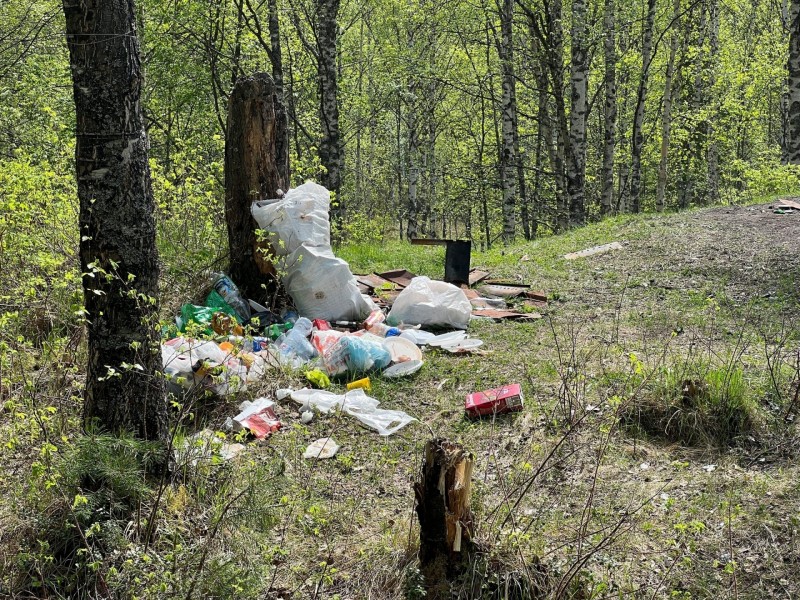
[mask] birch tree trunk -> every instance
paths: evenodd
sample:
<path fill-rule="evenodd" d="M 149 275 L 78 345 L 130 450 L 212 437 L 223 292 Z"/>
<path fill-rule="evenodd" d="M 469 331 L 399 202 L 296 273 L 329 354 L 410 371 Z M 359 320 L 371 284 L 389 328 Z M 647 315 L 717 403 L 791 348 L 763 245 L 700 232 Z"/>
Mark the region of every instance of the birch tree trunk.
<path fill-rule="evenodd" d="M 341 222 L 346 212 L 344 199 L 340 196 L 342 171 L 344 165 L 343 146 L 339 126 L 338 83 L 337 57 L 339 33 L 338 14 L 341 0 L 317 0 L 317 16 L 316 27 L 318 72 L 320 100 L 319 111 L 322 133 L 319 148 L 319 156 L 324 169 L 321 178 L 321 184 L 335 194 L 335 205 L 332 209 L 332 216 L 335 221 Z"/>
<path fill-rule="evenodd" d="M 636 213 L 640 212 L 641 204 L 641 157 L 644 141 L 643 129 L 644 123 L 644 113 L 650 67 L 652 60 L 652 40 L 655 14 L 656 0 L 648 0 L 647 13 L 644 25 L 642 47 L 642 72 L 638 88 L 632 132 L 630 184 L 630 211 Z"/>
<path fill-rule="evenodd" d="M 786 144 L 786 154 L 787 162 L 794 164 L 800 164 L 800 0 L 791 0 L 789 11 L 789 22 L 790 28 L 788 62 L 788 132 Z"/>
<path fill-rule="evenodd" d="M 540 47 L 544 71 L 549 77 L 555 109 L 555 148 L 549 139 L 547 144 L 553 170 L 556 193 L 556 210 L 554 230 L 563 231 L 569 227 L 569 201 L 565 177 L 566 149 L 568 143 L 569 135 L 563 90 L 563 41 L 562 8 L 561 0 L 553 0 L 545 7 L 544 16 L 523 5 L 532 39 Z M 539 82 L 540 93 L 546 93 L 546 86 Z"/>
<path fill-rule="evenodd" d="M 587 71 L 586 26 L 587 0 L 573 0 L 572 7 L 571 73 L 571 101 L 568 151 L 567 156 L 567 190 L 569 198 L 569 226 L 579 226 L 585 223 L 585 174 L 586 140 L 587 86 L 588 75 Z"/>
<path fill-rule="evenodd" d="M 675 29 L 672 33 L 670 39 L 669 54 L 665 78 L 664 97 L 662 119 L 662 134 L 656 198 L 656 208 L 660 213 L 665 207 L 665 195 L 667 180 L 668 157 L 670 141 L 672 118 L 673 83 L 675 70 L 675 64 L 679 35 L 678 30 L 680 11 L 680 0 L 675 0 L 673 6 L 673 25 Z"/>
<path fill-rule="evenodd" d="M 716 71 L 719 58 L 719 11 L 718 0 L 709 0 L 709 66 L 708 97 L 713 99 L 712 105 L 715 109 L 718 105 L 715 88 L 716 82 Z M 709 200 L 713 203 L 719 202 L 719 161 L 717 145 L 715 139 L 714 124 L 716 116 L 715 110 L 706 120 L 708 125 L 707 130 L 708 147 L 707 152 L 707 179 Z"/>
<path fill-rule="evenodd" d="M 563 231 L 569 228 L 569 199 L 567 193 L 567 184 L 565 176 L 566 150 L 568 143 L 568 129 L 563 89 L 562 73 L 563 65 L 563 47 L 562 4 L 561 0 L 553 0 L 548 14 L 549 22 L 549 31 L 552 43 L 548 50 L 548 62 L 554 99 L 556 116 L 556 135 L 557 139 L 554 168 L 556 181 L 557 201 L 557 209 L 556 226 L 558 231 Z"/>
<path fill-rule="evenodd" d="M 408 175 L 408 197 L 407 212 L 408 218 L 406 235 L 408 239 L 413 239 L 419 236 L 419 206 L 418 189 L 420 169 L 419 166 L 419 152 L 420 144 L 418 127 L 418 123 L 413 105 L 408 111 L 407 121 L 408 123 L 408 155 L 409 166 Z M 410 85 L 410 93 L 413 97 L 413 90 Z"/>
<path fill-rule="evenodd" d="M 80 255 L 88 333 L 88 364 L 84 396 L 84 423 L 95 423 L 112 433 L 127 430 L 144 439 L 165 441 L 168 435 L 167 406 L 161 369 L 161 356 L 157 332 L 159 263 L 155 240 L 154 204 L 148 161 L 148 143 L 140 101 L 143 79 L 133 0 L 63 0 L 76 112 L 76 169 L 80 210 Z"/>
<path fill-rule="evenodd" d="M 505 243 L 512 243 L 515 235 L 516 217 L 516 188 L 517 178 L 516 167 L 518 158 L 516 154 L 517 145 L 516 141 L 517 125 L 516 94 L 515 77 L 513 61 L 513 16 L 514 0 L 503 0 L 500 10 L 501 32 L 501 39 L 498 47 L 502 73 L 502 129 L 501 172 L 503 231 L 502 236 Z"/>
<path fill-rule="evenodd" d="M 615 5 L 614 0 L 606 0 L 604 11 L 604 57 L 605 61 L 604 82 L 604 134 L 603 157 L 601 176 L 601 215 L 608 215 L 613 211 L 614 203 L 613 185 L 614 181 L 614 163 L 616 144 L 617 99 L 616 76 L 616 59 Z"/>

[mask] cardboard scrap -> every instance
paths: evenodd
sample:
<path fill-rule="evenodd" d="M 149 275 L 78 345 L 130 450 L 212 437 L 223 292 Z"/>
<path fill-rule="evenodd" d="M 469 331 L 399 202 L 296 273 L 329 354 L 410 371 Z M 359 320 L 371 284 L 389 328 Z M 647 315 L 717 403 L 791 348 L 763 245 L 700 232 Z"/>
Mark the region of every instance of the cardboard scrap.
<path fill-rule="evenodd" d="M 491 273 L 477 269 L 471 269 L 469 275 L 469 285 L 473 286 L 477 283 L 487 278 Z"/>
<path fill-rule="evenodd" d="M 376 274 L 372 273 L 373 274 L 361 275 L 356 275 L 356 281 L 360 284 L 372 289 L 382 288 L 386 287 L 393 288 L 392 283 Z"/>
<path fill-rule="evenodd" d="M 612 243 L 591 247 L 583 250 L 566 254 L 564 258 L 568 260 L 572 260 L 606 253 L 615 250 L 623 249 L 622 243 L 617 242 L 612 242 Z"/>
<path fill-rule="evenodd" d="M 782 199 L 774 205 L 770 207 L 776 210 L 790 210 L 788 211 L 800 210 L 800 203 L 793 200 L 787 199 Z"/>
<path fill-rule="evenodd" d="M 410 284 L 411 280 L 417 276 L 405 269 L 399 269 L 377 274 L 380 277 L 404 288 Z"/>

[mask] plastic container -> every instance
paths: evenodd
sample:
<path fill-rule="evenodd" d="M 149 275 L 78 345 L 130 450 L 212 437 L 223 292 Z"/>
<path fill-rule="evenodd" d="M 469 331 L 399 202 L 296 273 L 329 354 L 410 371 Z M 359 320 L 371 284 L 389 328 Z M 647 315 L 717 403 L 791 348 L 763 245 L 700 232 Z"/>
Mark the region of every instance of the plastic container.
<path fill-rule="evenodd" d="M 306 317 L 302 317 L 297 320 L 292 329 L 279 338 L 276 343 L 281 354 L 289 356 L 295 356 L 305 360 L 309 360 L 317 355 L 317 351 L 308 339 L 312 326 L 310 321 Z"/>
<path fill-rule="evenodd" d="M 228 276 L 223 273 L 214 273 L 212 283 L 214 289 L 225 301 L 229 305 L 233 308 L 242 320 L 242 322 L 248 322 L 251 316 L 251 310 L 249 305 L 246 301 L 233 281 Z"/>
<path fill-rule="evenodd" d="M 350 391 L 357 389 L 363 389 L 367 392 L 371 392 L 371 382 L 369 376 L 361 379 L 348 383 L 346 387 L 347 390 Z"/>

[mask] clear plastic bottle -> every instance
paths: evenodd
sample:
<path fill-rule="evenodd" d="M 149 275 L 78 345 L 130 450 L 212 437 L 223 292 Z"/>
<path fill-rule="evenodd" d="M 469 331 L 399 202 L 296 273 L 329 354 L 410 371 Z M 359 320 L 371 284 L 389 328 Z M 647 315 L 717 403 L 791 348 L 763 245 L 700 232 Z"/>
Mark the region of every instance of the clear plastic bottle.
<path fill-rule="evenodd" d="M 228 276 L 223 273 L 212 273 L 212 286 L 228 305 L 233 308 L 242 320 L 242 323 L 247 323 L 251 316 L 251 310 L 249 305 L 246 301 L 233 281 Z"/>
<path fill-rule="evenodd" d="M 309 341 L 308 336 L 311 332 L 312 326 L 311 321 L 304 317 L 300 317 L 297 321 L 292 329 L 277 339 L 276 344 L 281 354 L 289 356 L 296 356 L 305 360 L 309 360 L 317 355 L 317 351 Z"/>

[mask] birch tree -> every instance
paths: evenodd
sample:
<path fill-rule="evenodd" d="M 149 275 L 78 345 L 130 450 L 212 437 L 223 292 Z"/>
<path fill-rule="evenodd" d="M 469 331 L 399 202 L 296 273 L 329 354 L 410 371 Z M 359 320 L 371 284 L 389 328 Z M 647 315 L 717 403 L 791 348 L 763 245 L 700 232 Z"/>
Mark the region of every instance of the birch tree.
<path fill-rule="evenodd" d="M 800 0 L 791 0 L 789 12 L 789 48 L 787 65 L 788 69 L 788 132 L 786 146 L 786 161 L 792 164 L 800 164 Z"/>
<path fill-rule="evenodd" d="M 630 211 L 636 213 L 640 212 L 641 202 L 641 157 L 644 144 L 644 135 L 643 131 L 645 112 L 645 103 L 648 87 L 648 83 L 652 58 L 652 50 L 653 32 L 655 16 L 656 0 L 647 0 L 647 11 L 642 30 L 642 70 L 637 93 L 632 130 L 631 149 L 630 194 Z"/>
<path fill-rule="evenodd" d="M 570 85 L 571 93 L 571 101 L 569 131 L 569 142 L 567 158 L 567 191 L 569 198 L 569 226 L 579 226 L 585 223 L 585 171 L 586 149 L 586 129 L 588 78 L 586 27 L 587 0 L 573 0 L 572 6 L 571 55 Z"/>

